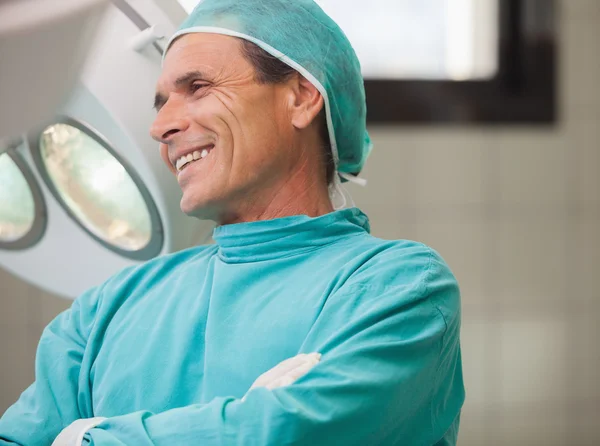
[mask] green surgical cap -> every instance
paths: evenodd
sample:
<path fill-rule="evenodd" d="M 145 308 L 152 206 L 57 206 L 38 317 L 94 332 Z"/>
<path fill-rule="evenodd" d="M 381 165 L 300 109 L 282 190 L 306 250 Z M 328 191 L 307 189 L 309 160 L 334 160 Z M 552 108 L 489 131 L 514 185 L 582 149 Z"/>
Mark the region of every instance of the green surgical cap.
<path fill-rule="evenodd" d="M 347 174 L 360 172 L 372 147 L 366 128 L 366 107 L 364 87 L 359 61 L 353 48 L 340 27 L 312 0 L 205 0 L 200 2 L 169 42 L 167 49 L 175 39 L 184 34 L 200 32 L 222 34 L 245 39 L 252 42 L 298 71 L 318 89 L 324 98 L 330 142 L 338 171 Z"/>

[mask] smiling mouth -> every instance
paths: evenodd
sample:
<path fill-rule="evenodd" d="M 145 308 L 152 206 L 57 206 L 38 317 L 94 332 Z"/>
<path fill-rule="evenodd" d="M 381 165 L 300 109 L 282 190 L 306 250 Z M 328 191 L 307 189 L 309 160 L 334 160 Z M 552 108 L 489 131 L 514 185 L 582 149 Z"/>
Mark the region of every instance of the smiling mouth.
<path fill-rule="evenodd" d="M 197 161 L 202 160 L 214 149 L 214 144 L 193 152 L 179 158 L 176 162 L 175 166 L 178 173 L 184 170 L 188 166 Z"/>

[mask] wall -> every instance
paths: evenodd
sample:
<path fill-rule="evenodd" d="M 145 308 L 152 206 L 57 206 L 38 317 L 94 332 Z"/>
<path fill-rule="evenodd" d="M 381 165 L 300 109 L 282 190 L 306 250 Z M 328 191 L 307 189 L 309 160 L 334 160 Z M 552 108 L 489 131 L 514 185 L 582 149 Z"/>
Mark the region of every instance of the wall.
<path fill-rule="evenodd" d="M 429 244 L 439 251 L 453 269 L 461 285 L 463 302 L 463 357 L 468 398 L 463 415 L 460 436 L 460 445 L 600 445 L 600 269 L 600 52 L 600 0 L 564 0 L 560 5 L 560 80 L 561 124 L 553 129 L 503 127 L 499 128 L 373 128 L 376 148 L 364 174 L 369 180 L 368 188 L 351 187 L 354 199 L 372 219 L 373 232 L 383 237 L 415 239 Z"/>
<path fill-rule="evenodd" d="M 367 189 L 350 186 L 356 202 L 371 217 L 373 233 L 384 238 L 418 239 L 435 247 L 451 265 L 461 285 L 463 300 L 463 324 L 462 337 L 467 396 L 460 436 L 460 445 L 600 445 L 600 314 L 600 191 L 600 64 L 600 0 L 562 0 L 560 13 L 561 39 L 560 57 L 561 123 L 555 128 L 372 128 L 376 148 L 364 174 L 370 180 Z M 33 358 L 41 330 L 57 313 L 68 307 L 69 303 L 28 285 L 0 270 L 0 414 L 33 379 Z"/>

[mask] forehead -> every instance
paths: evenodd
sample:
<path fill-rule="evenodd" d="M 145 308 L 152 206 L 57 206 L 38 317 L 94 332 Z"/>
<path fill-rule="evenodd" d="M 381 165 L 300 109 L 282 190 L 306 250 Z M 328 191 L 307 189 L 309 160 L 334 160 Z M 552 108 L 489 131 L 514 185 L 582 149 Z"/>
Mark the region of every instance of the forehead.
<path fill-rule="evenodd" d="M 211 75 L 221 74 L 228 71 L 240 70 L 248 68 L 249 64 L 243 56 L 239 39 L 229 36 L 206 33 L 192 33 L 183 35 L 172 43 L 165 57 L 159 83 L 165 85 L 172 81 L 185 72 L 194 70 Z"/>

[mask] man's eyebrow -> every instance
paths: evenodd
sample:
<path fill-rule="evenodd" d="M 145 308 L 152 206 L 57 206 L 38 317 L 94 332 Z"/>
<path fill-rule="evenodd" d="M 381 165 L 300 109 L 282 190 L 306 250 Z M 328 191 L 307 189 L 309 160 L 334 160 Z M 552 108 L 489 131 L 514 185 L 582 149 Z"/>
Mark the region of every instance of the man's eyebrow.
<path fill-rule="evenodd" d="M 206 79 L 206 76 L 200 71 L 195 70 L 186 73 L 176 79 L 174 83 L 176 88 L 181 88 L 196 80 L 201 79 Z M 157 111 L 166 103 L 168 98 L 164 95 L 160 93 L 155 94 L 154 107 Z"/>

